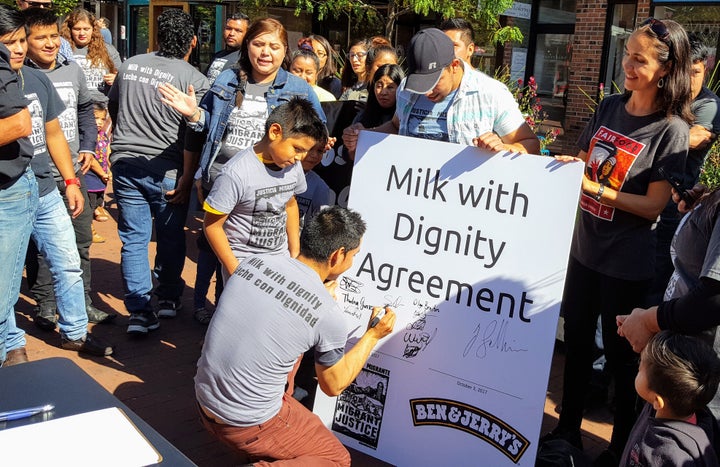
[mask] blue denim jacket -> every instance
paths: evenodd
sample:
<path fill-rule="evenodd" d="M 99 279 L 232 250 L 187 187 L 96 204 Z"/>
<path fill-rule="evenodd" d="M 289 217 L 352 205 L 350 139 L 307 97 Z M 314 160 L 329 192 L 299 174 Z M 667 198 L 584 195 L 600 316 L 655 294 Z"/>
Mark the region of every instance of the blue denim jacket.
<path fill-rule="evenodd" d="M 235 99 L 238 83 L 237 71 L 232 69 L 223 71 L 217 78 L 200 103 L 200 107 L 203 111 L 199 121 L 187 126 L 197 131 L 203 131 L 207 133 L 206 140 L 202 150 L 199 163 L 202 170 L 202 177 L 204 181 L 209 182 L 209 170 L 220 151 L 228 120 L 235 105 Z M 280 68 L 274 81 L 269 88 L 266 97 L 269 113 L 278 106 L 294 97 L 303 97 L 310 101 L 324 123 L 326 118 L 319 101 L 312 87 L 305 81 Z"/>

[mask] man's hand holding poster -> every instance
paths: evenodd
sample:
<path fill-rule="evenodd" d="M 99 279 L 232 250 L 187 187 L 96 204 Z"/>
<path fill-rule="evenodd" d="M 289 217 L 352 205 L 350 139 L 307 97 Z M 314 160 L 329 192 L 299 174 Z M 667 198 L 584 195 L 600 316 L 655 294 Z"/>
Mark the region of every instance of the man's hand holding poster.
<path fill-rule="evenodd" d="M 472 147 L 363 131 L 359 141 L 348 206 L 360 212 L 369 227 L 353 266 L 340 280 L 337 296 L 355 338 L 366 329 L 372 306 L 391 306 L 397 313 L 395 332 L 382 341 L 355 382 L 338 398 L 329 398 L 318 392 L 314 409 L 346 445 L 397 465 L 534 465 L 560 304 L 584 164 L 556 162 L 553 158 L 505 153 L 493 155 Z"/>

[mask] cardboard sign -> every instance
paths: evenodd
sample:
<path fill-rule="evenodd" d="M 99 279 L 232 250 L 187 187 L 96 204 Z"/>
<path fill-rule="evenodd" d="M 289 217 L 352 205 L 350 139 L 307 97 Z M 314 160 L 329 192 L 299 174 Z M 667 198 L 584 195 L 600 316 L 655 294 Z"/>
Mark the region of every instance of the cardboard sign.
<path fill-rule="evenodd" d="M 398 315 L 393 333 L 381 341 L 356 381 L 335 399 L 318 392 L 314 409 L 344 444 L 396 465 L 534 465 L 559 311 L 584 164 L 560 163 L 549 157 L 503 153 L 493 155 L 474 147 L 368 132 L 361 133 L 348 205 L 362 214 L 369 227 L 353 266 L 340 280 L 337 294 L 352 333 L 348 349 L 367 328 L 372 306 L 390 305 Z"/>

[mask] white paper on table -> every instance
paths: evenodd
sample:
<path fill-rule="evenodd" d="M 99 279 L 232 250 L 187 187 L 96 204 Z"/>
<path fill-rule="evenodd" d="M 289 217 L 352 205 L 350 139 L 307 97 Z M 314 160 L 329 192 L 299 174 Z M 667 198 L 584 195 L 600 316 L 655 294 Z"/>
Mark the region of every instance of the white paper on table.
<path fill-rule="evenodd" d="M 0 431 L 0 446 L 2 446 L 2 464 L 11 466 L 16 465 L 91 466 L 144 466 L 158 463 L 162 460 L 161 456 L 120 408 L 114 407 Z"/>

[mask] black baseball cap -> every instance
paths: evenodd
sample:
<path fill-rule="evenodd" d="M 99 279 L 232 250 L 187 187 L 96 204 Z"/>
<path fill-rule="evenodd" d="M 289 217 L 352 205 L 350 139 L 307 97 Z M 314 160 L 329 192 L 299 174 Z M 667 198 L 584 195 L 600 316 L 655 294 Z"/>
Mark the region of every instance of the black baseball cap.
<path fill-rule="evenodd" d="M 443 69 L 451 64 L 455 57 L 453 41 L 441 30 L 434 28 L 420 30 L 411 40 L 408 53 L 409 74 L 406 81 L 405 88 L 409 91 L 420 94 L 425 94 L 432 90 L 439 80 Z"/>

